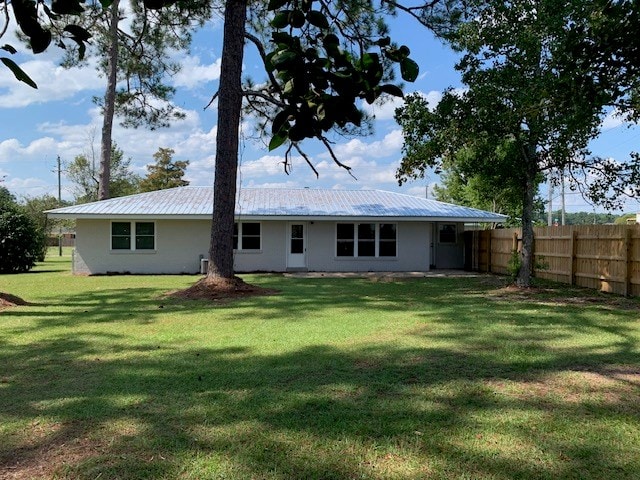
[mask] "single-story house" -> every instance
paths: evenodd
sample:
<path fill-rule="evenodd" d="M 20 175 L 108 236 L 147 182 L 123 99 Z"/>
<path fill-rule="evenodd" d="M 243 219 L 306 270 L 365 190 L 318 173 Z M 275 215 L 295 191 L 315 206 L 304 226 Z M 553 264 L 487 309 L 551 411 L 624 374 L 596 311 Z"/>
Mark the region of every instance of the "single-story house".
<path fill-rule="evenodd" d="M 505 221 L 506 216 L 480 210 L 392 192 L 372 190 L 351 190 L 241 188 L 237 196 L 234 241 L 234 267 L 237 272 L 337 271 L 427 271 L 431 268 L 462 268 L 464 264 L 463 230 L 465 223 Z M 79 274 L 129 273 L 199 273 L 208 256 L 212 218 L 213 188 L 189 186 L 133 195 L 51 210 L 47 212 L 51 218 L 76 218 L 76 245 L 72 271 Z"/>

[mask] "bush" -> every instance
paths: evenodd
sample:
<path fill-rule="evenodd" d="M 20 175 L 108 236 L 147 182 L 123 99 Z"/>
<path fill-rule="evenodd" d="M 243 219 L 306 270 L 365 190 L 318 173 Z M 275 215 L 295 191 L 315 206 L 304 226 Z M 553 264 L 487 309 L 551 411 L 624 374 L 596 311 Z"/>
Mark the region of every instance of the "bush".
<path fill-rule="evenodd" d="M 42 250 L 42 245 L 44 241 L 44 235 L 32 220 L 26 215 L 15 209 L 8 209 L 0 213 L 0 273 L 14 273 L 25 272 L 31 269 L 35 264 Z"/>

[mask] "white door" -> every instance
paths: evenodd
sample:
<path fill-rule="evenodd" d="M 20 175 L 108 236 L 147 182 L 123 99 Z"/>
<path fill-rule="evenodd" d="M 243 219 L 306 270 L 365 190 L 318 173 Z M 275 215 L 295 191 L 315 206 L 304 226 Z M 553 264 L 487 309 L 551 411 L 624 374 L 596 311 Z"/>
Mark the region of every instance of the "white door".
<path fill-rule="evenodd" d="M 302 222 L 298 222 L 294 223 L 289 223 L 288 234 L 287 259 L 287 268 L 299 269 L 306 268 L 306 223 Z"/>

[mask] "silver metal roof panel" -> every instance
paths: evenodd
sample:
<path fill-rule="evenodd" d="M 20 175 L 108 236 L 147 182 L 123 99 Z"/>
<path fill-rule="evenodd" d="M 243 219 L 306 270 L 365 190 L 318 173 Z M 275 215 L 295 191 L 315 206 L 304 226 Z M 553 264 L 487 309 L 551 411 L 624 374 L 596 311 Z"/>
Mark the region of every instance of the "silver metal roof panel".
<path fill-rule="evenodd" d="M 452 219 L 471 222 L 500 222 L 506 220 L 506 216 L 476 209 L 398 193 L 376 190 L 283 189 L 267 188 L 242 188 L 238 193 L 235 212 L 237 217 L 286 217 L 341 218 L 383 217 L 417 219 L 431 218 L 441 220 Z M 132 195 L 46 211 L 50 216 L 68 218 L 93 218 L 137 216 L 152 217 L 190 217 L 211 216 L 213 208 L 213 187 L 189 186 Z"/>

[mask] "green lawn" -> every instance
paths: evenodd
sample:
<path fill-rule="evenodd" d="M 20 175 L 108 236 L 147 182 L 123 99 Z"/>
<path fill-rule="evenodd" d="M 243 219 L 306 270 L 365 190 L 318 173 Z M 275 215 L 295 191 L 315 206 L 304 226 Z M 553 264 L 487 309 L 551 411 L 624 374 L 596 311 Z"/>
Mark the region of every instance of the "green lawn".
<path fill-rule="evenodd" d="M 275 275 L 245 275 L 247 282 L 281 290 L 281 294 L 216 305 L 163 299 L 163 293 L 191 285 L 197 276 L 74 277 L 68 272 L 70 257 L 54 255 L 32 273 L 0 277 L 0 290 L 22 297 L 31 304 L 0 311 L 0 478 L 127 479 L 407 479 L 430 478 L 459 479 L 637 479 L 640 471 L 640 302 L 606 295 L 550 286 L 531 293 L 502 288 L 504 280 L 490 277 L 376 281 L 364 279 L 293 279 Z"/>

